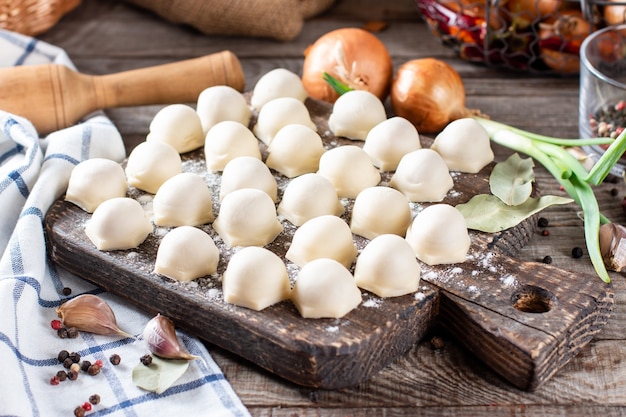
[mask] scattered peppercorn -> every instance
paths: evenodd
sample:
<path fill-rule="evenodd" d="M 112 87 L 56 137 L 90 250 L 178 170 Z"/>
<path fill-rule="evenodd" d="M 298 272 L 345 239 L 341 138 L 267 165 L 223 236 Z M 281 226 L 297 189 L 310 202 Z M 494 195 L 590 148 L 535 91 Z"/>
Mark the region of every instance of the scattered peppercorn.
<path fill-rule="evenodd" d="M 80 406 L 79 406 L 74 409 L 74 413 L 75 417 L 84 417 L 85 415 L 85 410 Z"/>
<path fill-rule="evenodd" d="M 91 411 L 92 409 L 92 404 L 89 402 L 84 402 L 81 407 L 86 411 Z"/>
<path fill-rule="evenodd" d="M 572 257 L 575 258 L 581 258 L 583 255 L 583 249 L 579 247 L 574 247 L 572 250 Z"/>
<path fill-rule="evenodd" d="M 92 364 L 88 369 L 87 371 L 89 375 L 94 376 L 100 373 L 100 369 L 102 368 L 96 364 Z"/>
<path fill-rule="evenodd" d="M 50 378 L 50 384 L 53 385 L 58 385 L 60 382 L 60 378 L 56 375 Z"/>
<path fill-rule="evenodd" d="M 615 197 L 616 196 L 619 194 L 619 190 L 616 188 L 612 188 L 610 191 L 611 196 Z"/>
<path fill-rule="evenodd" d="M 146 354 L 140 358 L 141 363 L 146 366 L 149 366 L 152 362 L 152 357 L 150 354 Z"/>
<path fill-rule="evenodd" d="M 94 394 L 89 397 L 89 402 L 94 405 L 95 405 L 99 404 L 101 399 L 99 395 L 98 394 Z"/>
<path fill-rule="evenodd" d="M 444 346 L 444 339 L 439 336 L 434 336 L 430 341 L 431 347 L 436 350 L 442 349 Z"/>
<path fill-rule="evenodd" d="M 117 364 L 118 366 L 121 361 L 121 357 L 117 354 L 112 354 L 109 359 L 112 364 L 116 366 Z"/>
<path fill-rule="evenodd" d="M 73 381 L 77 379 L 78 377 L 78 372 L 74 371 L 70 369 L 67 373 L 67 375 L 68 379 Z"/>
<path fill-rule="evenodd" d="M 83 360 L 81 364 L 81 370 L 87 372 L 90 366 L 91 366 L 91 362 L 87 360 Z"/>
<path fill-rule="evenodd" d="M 66 350 L 62 350 L 59 352 L 57 357 L 59 362 L 62 363 L 68 358 L 69 354 L 70 353 Z"/>
<path fill-rule="evenodd" d="M 66 371 L 62 370 L 59 370 L 56 375 L 60 381 L 65 381 L 67 379 L 67 375 Z"/>
<path fill-rule="evenodd" d="M 57 330 L 57 331 L 63 327 L 62 322 L 59 320 L 55 320 L 57 319 L 53 320 L 52 320 L 50 324 L 51 324 L 52 329 Z"/>
<path fill-rule="evenodd" d="M 72 371 L 76 372 L 76 373 L 80 372 L 81 368 L 79 364 L 77 363 L 72 363 L 72 364 L 69 369 Z"/>
<path fill-rule="evenodd" d="M 67 337 L 70 338 L 76 338 L 78 337 L 80 333 L 79 332 L 75 327 L 72 327 L 67 329 Z"/>
<path fill-rule="evenodd" d="M 95 361 L 94 364 L 101 368 L 104 366 L 103 361 L 99 359 Z"/>
<path fill-rule="evenodd" d="M 542 260 L 543 263 L 547 264 L 551 264 L 552 262 L 552 257 L 548 255 L 549 256 L 545 256 Z"/>
<path fill-rule="evenodd" d="M 548 230 L 542 230 L 541 235 L 544 236 L 548 236 L 550 235 L 550 231 Z"/>
<path fill-rule="evenodd" d="M 542 227 L 546 227 L 549 225 L 549 221 L 548 219 L 544 217 L 540 217 L 538 220 L 538 226 L 544 228 Z"/>
<path fill-rule="evenodd" d="M 62 291 L 63 295 L 65 296 L 69 296 L 72 292 L 71 288 L 67 287 L 64 287 Z"/>
<path fill-rule="evenodd" d="M 63 366 L 67 369 L 69 369 L 74 362 L 73 361 L 70 357 L 67 357 L 63 362 Z"/>
<path fill-rule="evenodd" d="M 81 356 L 79 353 L 75 352 L 71 352 L 69 355 L 69 358 L 75 363 L 76 363 L 80 362 Z"/>
<path fill-rule="evenodd" d="M 68 332 L 66 328 L 64 327 L 62 327 L 57 330 L 57 334 L 60 338 L 64 339 L 68 337 Z"/>

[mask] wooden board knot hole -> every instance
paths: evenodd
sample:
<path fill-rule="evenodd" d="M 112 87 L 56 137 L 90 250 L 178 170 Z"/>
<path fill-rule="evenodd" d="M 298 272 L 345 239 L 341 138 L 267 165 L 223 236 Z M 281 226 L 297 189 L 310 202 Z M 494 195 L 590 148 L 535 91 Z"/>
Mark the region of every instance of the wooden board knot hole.
<path fill-rule="evenodd" d="M 512 296 L 513 307 L 523 312 L 532 313 L 545 313 L 551 310 L 556 302 L 556 296 L 549 291 L 543 288 L 531 285 L 523 285 L 519 290 L 514 292 Z"/>

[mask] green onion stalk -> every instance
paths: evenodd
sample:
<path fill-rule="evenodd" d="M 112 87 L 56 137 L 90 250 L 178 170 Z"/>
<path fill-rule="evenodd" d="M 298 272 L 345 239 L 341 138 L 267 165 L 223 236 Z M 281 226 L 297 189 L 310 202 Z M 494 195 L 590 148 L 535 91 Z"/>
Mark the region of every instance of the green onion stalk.
<path fill-rule="evenodd" d="M 626 150 L 626 129 L 616 139 L 608 138 L 596 138 L 562 139 L 535 134 L 500 123 L 480 117 L 474 118 L 486 129 L 492 141 L 502 146 L 527 155 L 533 158 L 546 168 L 575 202 L 581 207 L 583 214 L 585 241 L 590 258 L 596 272 L 605 283 L 611 281 L 602 257 L 599 240 L 600 225 L 612 222 L 601 213 L 592 187 L 599 185 L 603 181 Z M 611 144 L 589 171 L 570 153 L 564 148 Z"/>

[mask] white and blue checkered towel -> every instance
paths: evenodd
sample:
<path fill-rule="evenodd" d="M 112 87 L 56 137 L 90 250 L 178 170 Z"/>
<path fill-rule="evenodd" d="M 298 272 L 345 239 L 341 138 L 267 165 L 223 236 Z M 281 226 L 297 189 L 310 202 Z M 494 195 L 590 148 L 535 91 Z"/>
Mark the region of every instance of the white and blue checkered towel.
<path fill-rule="evenodd" d="M 202 343 L 179 331 L 179 338 L 189 351 L 203 359 L 194 361 L 180 380 L 160 395 L 140 389 L 132 381 L 131 372 L 141 356 L 147 352 L 145 344 L 141 341 L 81 332 L 77 339 L 61 339 L 50 326 L 51 321 L 57 318 L 55 310 L 65 298 L 63 288 L 70 288 L 73 296 L 83 293 L 98 294 L 110 304 L 117 317 L 118 325 L 128 332 L 139 336 L 150 317 L 111 295 L 55 266 L 46 256 L 43 220 L 50 205 L 65 192 L 70 172 L 76 164 L 86 159 L 98 157 L 120 161 L 126 156 L 120 133 L 102 113 L 96 113 L 82 123 L 41 138 L 28 121 L 0 110 L 0 370 L 0 416 L 72 416 L 75 408 L 87 401 L 92 394 L 98 394 L 102 399 L 86 416 L 249 416 L 248 412 Z M 73 66 L 63 49 L 12 32 L 0 31 L 0 67 L 48 63 L 52 62 Z M 67 380 L 52 386 L 50 380 L 62 367 L 56 358 L 60 350 L 79 352 L 83 358 L 91 361 L 102 360 L 104 367 L 99 375 L 93 376 L 83 373 L 74 381 Z M 114 352 L 120 355 L 121 363 L 114 367 L 108 360 Z"/>

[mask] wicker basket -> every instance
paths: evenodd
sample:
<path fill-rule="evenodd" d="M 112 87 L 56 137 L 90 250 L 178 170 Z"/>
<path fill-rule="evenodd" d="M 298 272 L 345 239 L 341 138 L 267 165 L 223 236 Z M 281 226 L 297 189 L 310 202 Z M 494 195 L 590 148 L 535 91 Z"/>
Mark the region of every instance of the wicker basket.
<path fill-rule="evenodd" d="M 24 34 L 30 36 L 35 36 L 46 31 L 56 24 L 64 15 L 79 5 L 82 0 L 0 0 L 0 28 Z"/>
<path fill-rule="evenodd" d="M 577 74 L 579 70 L 579 49 L 584 39 L 592 32 L 609 24 L 618 23 L 607 21 L 609 11 L 613 12 L 611 18 L 625 19 L 626 11 L 624 0 L 416 0 L 418 8 L 433 32 L 446 45 L 452 48 L 465 60 L 485 64 L 490 67 L 496 67 L 528 72 L 564 74 Z"/>

